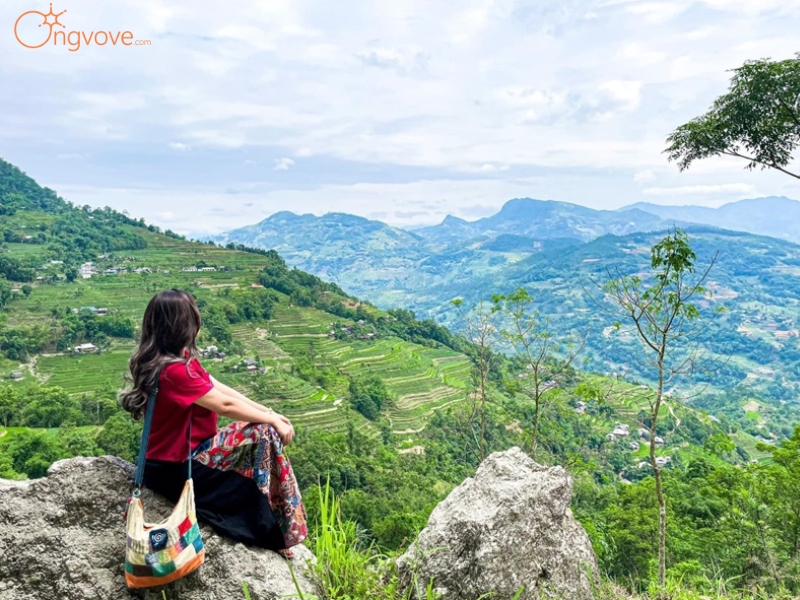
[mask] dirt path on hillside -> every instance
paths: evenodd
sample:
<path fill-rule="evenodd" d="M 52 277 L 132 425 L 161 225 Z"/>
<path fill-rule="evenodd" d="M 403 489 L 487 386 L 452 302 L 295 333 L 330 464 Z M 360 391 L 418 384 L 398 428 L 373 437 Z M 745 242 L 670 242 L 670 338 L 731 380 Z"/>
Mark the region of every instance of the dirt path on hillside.
<path fill-rule="evenodd" d="M 667 404 L 667 407 L 671 415 L 675 420 L 675 429 L 679 428 L 681 423 L 681 419 L 680 418 L 676 416 L 671 404 Z"/>
<path fill-rule="evenodd" d="M 31 357 L 29 361 L 25 364 L 25 368 L 27 368 L 33 378 L 34 378 L 42 384 L 46 382 L 48 378 L 42 375 L 37 372 L 37 361 L 40 356 L 57 356 L 61 354 L 47 355 L 43 354 L 41 355 L 35 355 Z"/>
<path fill-rule="evenodd" d="M 25 369 L 26 367 L 30 373 L 32 377 L 39 379 L 36 374 L 36 364 L 38 355 L 33 355 L 25 365 Z"/>

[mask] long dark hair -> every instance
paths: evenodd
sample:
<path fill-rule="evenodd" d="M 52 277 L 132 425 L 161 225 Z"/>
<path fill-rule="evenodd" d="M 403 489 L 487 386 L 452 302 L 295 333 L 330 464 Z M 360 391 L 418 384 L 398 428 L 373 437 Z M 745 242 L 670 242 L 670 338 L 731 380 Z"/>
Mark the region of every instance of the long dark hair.
<path fill-rule="evenodd" d="M 130 374 L 126 379 L 133 387 L 120 395 L 121 406 L 137 419 L 143 415 L 150 391 L 155 381 L 156 370 L 161 366 L 173 362 L 188 362 L 197 356 L 198 352 L 195 340 L 202 324 L 201 315 L 193 297 L 184 290 L 170 289 L 157 294 L 150 300 L 144 314 L 139 342 L 129 361 Z M 188 358 L 184 356 L 184 350 L 188 350 L 189 354 Z"/>

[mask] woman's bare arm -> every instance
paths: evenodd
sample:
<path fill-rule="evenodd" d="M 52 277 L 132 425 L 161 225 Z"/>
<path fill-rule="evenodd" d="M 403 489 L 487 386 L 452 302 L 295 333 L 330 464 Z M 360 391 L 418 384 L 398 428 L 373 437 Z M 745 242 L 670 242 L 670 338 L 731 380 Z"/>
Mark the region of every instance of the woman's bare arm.
<path fill-rule="evenodd" d="M 216 386 L 195 402 L 197 404 L 211 411 L 223 416 L 236 420 L 246 421 L 254 423 L 260 423 L 273 424 L 277 420 L 274 413 L 269 412 L 259 405 L 257 408 L 239 398 L 226 393 Z"/>
<path fill-rule="evenodd" d="M 267 411 L 261 405 L 254 406 L 234 396 L 228 395 L 215 386 L 206 394 L 194 402 L 198 405 L 220 415 L 239 421 L 244 421 L 252 423 L 262 423 L 270 425 L 277 431 L 284 445 L 289 445 L 294 438 L 294 429 L 286 420 L 275 412 Z"/>
<path fill-rule="evenodd" d="M 211 380 L 215 387 L 225 394 L 238 399 L 246 403 L 259 410 L 268 412 L 272 412 L 272 409 L 264 406 L 250 399 L 236 390 L 220 382 L 211 375 Z"/>
<path fill-rule="evenodd" d="M 211 375 L 211 379 L 215 387 L 227 395 L 237 398 L 257 409 L 269 412 L 271 412 L 291 426 L 289 419 L 284 416 L 274 412 L 273 409 L 264 406 L 250 399 L 236 390 L 220 382 Z"/>

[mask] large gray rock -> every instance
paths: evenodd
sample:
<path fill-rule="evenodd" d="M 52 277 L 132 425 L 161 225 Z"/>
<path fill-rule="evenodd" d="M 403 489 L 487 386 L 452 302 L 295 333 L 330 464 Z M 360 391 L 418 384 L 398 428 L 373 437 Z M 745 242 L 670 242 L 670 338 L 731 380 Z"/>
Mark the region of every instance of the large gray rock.
<path fill-rule="evenodd" d="M 297 594 L 286 561 L 273 551 L 250 548 L 215 534 L 208 526 L 201 526 L 207 556 L 205 563 L 199 570 L 183 579 L 163 587 L 129 592 L 124 581 L 124 558 L 125 536 L 122 514 L 131 489 L 134 466 L 116 457 L 66 459 L 53 464 L 46 478 L 19 482 L 0 480 L 0 600 L 84 600 L 137 598 L 151 600 L 162 600 L 162 588 L 168 600 L 217 600 L 225 598 L 243 598 L 242 581 L 247 582 L 252 600 L 272 600 Z M 143 500 L 148 521 L 160 520 L 171 512 L 173 505 L 145 490 Z M 304 592 L 313 592 L 313 585 L 305 574 L 307 561 L 314 558 L 306 547 L 296 547 L 293 569 Z"/>
<path fill-rule="evenodd" d="M 572 492 L 572 480 L 563 468 L 540 466 L 517 447 L 507 451 L 492 454 L 483 461 L 474 477 L 466 480 L 435 508 L 419 538 L 397 562 L 404 587 L 412 586 L 415 575 L 419 586 L 424 587 L 431 578 L 444 600 L 475 600 L 486 593 L 497 593 L 491 598 L 511 599 L 521 586 L 526 587 L 521 599 L 556 597 L 579 600 L 592 598 L 592 582 L 597 580 L 596 558 L 587 535 L 569 509 Z"/>

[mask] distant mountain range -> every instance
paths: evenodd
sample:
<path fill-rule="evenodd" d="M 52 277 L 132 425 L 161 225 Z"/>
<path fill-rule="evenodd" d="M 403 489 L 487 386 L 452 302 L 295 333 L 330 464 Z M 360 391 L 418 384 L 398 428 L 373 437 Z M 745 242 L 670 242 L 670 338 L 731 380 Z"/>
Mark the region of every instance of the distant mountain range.
<path fill-rule="evenodd" d="M 647 203 L 637 203 L 619 210 L 627 212 L 647 212 L 669 221 L 689 222 L 710 225 L 730 230 L 741 231 L 778 238 L 800 243 L 800 202 L 784 197 L 766 197 L 755 199 L 744 200 L 726 204 L 718 208 L 711 208 L 696 206 L 666 206 Z"/>
<path fill-rule="evenodd" d="M 666 229 L 671 223 L 657 215 L 634 208 L 624 211 L 597 210 L 565 202 L 526 199 L 511 199 L 494 215 L 470 222 L 449 215 L 438 225 L 415 229 L 414 233 L 437 245 L 448 244 L 481 237 L 493 237 L 506 234 L 529 237 L 537 240 L 557 238 L 572 238 L 578 241 L 589 241 L 606 234 L 622 235 L 633 232 Z"/>
<path fill-rule="evenodd" d="M 329 213 L 319 217 L 310 214 L 300 215 L 287 211 L 277 213 L 258 223 L 209 238 L 222 243 L 235 242 L 249 246 L 277 250 L 291 265 L 335 282 L 351 292 L 384 306 L 409 306 L 422 290 L 448 284 L 452 280 L 485 276 L 543 250 L 568 247 L 588 242 L 608 234 L 625 235 L 637 232 L 664 231 L 673 226 L 685 227 L 698 224 L 770 236 L 800 243 L 800 202 L 786 198 L 771 197 L 732 203 L 716 209 L 690 206 L 661 206 L 642 203 L 616 210 L 597 210 L 565 202 L 524 199 L 511 199 L 494 215 L 473 221 L 468 221 L 449 215 L 440 224 L 407 231 L 378 221 L 343 213 Z"/>
<path fill-rule="evenodd" d="M 509 200 L 495 215 L 471 221 L 448 215 L 440 224 L 407 230 L 390 226 L 382 222 L 344 213 L 328 213 L 320 217 L 309 214 L 300 215 L 287 211 L 279 212 L 258 223 L 209 238 L 219 242 L 233 241 L 293 253 L 328 248 L 334 243 L 336 250 L 358 254 L 363 252 L 388 251 L 426 244 L 428 251 L 438 251 L 453 244 L 513 236 L 524 246 L 524 238 L 538 241 L 552 239 L 570 239 L 580 242 L 587 242 L 606 234 L 625 235 L 629 233 L 665 230 L 675 225 L 683 227 L 693 224 L 699 224 L 763 235 L 800 243 L 800 201 L 782 197 L 767 197 L 734 202 L 715 208 L 696 206 L 668 206 L 641 202 L 616 210 L 597 210 L 571 203 L 527 198 Z"/>
<path fill-rule="evenodd" d="M 793 242 L 800 242 L 800 201 L 774 197 L 735 202 L 716 209 L 690 206 L 660 206 L 642 203 L 613 211 L 592 209 L 564 202 L 518 199 L 507 202 L 497 214 L 471 222 L 449 215 L 439 224 L 409 231 L 348 214 L 329 213 L 321 217 L 280 212 L 257 224 L 217 236 L 214 241 L 277 249 L 289 264 L 339 284 L 344 289 L 383 308 L 404 307 L 458 329 L 450 299 L 461 296 L 470 304 L 523 285 L 534 294 L 541 311 L 552 318 L 559 333 L 593 331 L 593 341 L 586 350 L 593 369 L 614 370 L 626 363 L 625 354 L 635 350 L 629 339 L 612 340 L 604 333 L 607 323 L 598 317 L 585 297 L 586 282 L 603 276 L 605 267 L 616 267 L 632 273 L 647 267 L 648 250 L 662 232 L 676 225 L 685 228 L 703 261 L 719 249 L 720 257 L 711 284 L 728 311 L 709 332 L 708 350 L 711 355 L 736 355 L 711 381 L 713 388 L 726 389 L 745 379 L 774 398 L 796 398 L 800 392 L 800 330 L 800 247 Z"/>

